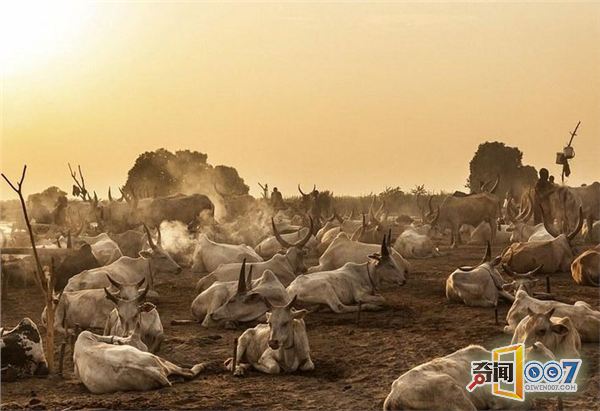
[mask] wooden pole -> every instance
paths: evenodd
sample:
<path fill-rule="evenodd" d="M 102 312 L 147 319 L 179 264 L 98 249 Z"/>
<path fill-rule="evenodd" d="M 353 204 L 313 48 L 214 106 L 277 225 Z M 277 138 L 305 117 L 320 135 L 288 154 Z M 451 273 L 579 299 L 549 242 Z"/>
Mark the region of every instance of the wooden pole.
<path fill-rule="evenodd" d="M 234 340 L 233 346 L 233 350 L 232 369 L 232 374 L 234 374 L 237 366 L 237 352 L 238 340 L 237 336 Z"/>
<path fill-rule="evenodd" d="M 546 275 L 546 291 L 549 295 L 551 292 L 551 288 L 550 279 L 549 275 Z"/>

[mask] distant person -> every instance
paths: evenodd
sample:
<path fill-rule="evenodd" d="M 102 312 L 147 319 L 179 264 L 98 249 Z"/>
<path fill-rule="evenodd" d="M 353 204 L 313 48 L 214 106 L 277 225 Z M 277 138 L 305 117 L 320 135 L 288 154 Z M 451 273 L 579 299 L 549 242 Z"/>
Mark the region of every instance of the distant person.
<path fill-rule="evenodd" d="M 549 178 L 549 180 L 550 184 L 555 185 L 555 178 L 552 174 Z"/>
<path fill-rule="evenodd" d="M 270 197 L 272 207 L 275 209 L 280 209 L 285 208 L 282 195 L 280 191 L 279 191 L 277 187 L 274 187 Z"/>
<path fill-rule="evenodd" d="M 539 172 L 539 178 L 535 185 L 534 208 L 534 224 L 538 224 L 542 222 L 541 207 L 540 207 L 545 201 L 545 197 L 552 189 L 554 184 L 550 181 L 549 172 L 546 168 L 541 168 Z M 545 212 L 547 213 L 550 211 L 546 208 Z"/>

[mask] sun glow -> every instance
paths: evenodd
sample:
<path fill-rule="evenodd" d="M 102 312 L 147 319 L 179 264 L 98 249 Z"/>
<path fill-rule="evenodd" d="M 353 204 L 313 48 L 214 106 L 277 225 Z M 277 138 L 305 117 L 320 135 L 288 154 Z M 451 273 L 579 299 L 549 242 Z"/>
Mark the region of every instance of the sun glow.
<path fill-rule="evenodd" d="M 92 13 L 93 4 L 84 2 L 46 1 L 13 1 L 4 1 L 0 6 L 0 69 L 3 75 L 15 74 L 22 70 L 30 70 L 43 66 L 45 62 L 73 49 L 76 44 L 80 44 L 79 40 L 87 21 Z"/>

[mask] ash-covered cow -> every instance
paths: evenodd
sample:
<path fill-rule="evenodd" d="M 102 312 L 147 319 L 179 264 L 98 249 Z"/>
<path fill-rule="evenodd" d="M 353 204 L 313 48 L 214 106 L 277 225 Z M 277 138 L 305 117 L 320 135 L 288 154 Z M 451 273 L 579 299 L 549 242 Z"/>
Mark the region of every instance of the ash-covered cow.
<path fill-rule="evenodd" d="M 406 282 L 404 271 L 400 269 L 390 255 L 390 249 L 384 236 L 379 253 L 368 255 L 369 261 L 361 264 L 350 262 L 335 270 L 315 272 L 297 277 L 287 289 L 288 295 L 295 295 L 300 303 L 307 306 L 322 308 L 328 308 L 337 313 L 358 311 L 360 304 L 364 310 L 377 310 L 382 308 L 385 302 L 385 298 L 376 292 L 382 283 L 390 283 L 401 286 Z"/>
<path fill-rule="evenodd" d="M 531 405 L 531 397 L 529 394 L 524 402 L 493 395 L 492 390 L 480 387 L 470 392 L 465 388 L 472 380 L 471 361 L 489 361 L 492 357 L 492 353 L 480 345 L 470 345 L 446 356 L 437 358 L 413 368 L 402 375 L 392 383 L 391 390 L 384 402 L 383 409 L 387 411 L 397 410 L 478 410 L 513 409 L 528 409 Z M 526 358 L 547 361 L 555 358 L 552 352 L 541 343 L 537 343 L 532 347 L 526 350 Z"/>
<path fill-rule="evenodd" d="M 235 366 L 234 375 L 241 376 L 250 368 L 269 374 L 290 373 L 298 370 L 305 371 L 313 370 L 314 366 L 310 354 L 310 347 L 305 324 L 303 319 L 308 312 L 307 310 L 296 310 L 292 308 L 296 300 L 295 296 L 289 303 L 283 306 L 273 306 L 267 301 L 270 310 L 267 314 L 267 324 L 261 324 L 244 332 L 239 339 L 236 352 L 237 363 Z M 226 368 L 231 371 L 234 365 L 230 357 L 225 363 Z"/>
<path fill-rule="evenodd" d="M 203 363 L 197 364 L 190 369 L 180 367 L 151 353 L 142 351 L 130 345 L 131 337 L 100 336 L 89 331 L 82 331 L 76 340 L 73 358 L 75 374 L 90 392 L 97 394 L 110 393 L 121 391 L 144 391 L 171 386 L 172 382 L 168 377 L 182 377 L 187 380 L 193 378 L 206 369 L 207 365 Z"/>
<path fill-rule="evenodd" d="M 204 234 L 200 234 L 198 240 L 192 261 L 192 271 L 197 272 L 210 272 L 214 271 L 222 264 L 241 262 L 245 259 L 249 262 L 260 262 L 264 259 L 256 253 L 252 248 L 244 244 L 238 245 L 225 244 L 212 241 Z"/>
<path fill-rule="evenodd" d="M 521 320 L 515 329 L 511 344 L 523 343 L 527 348 L 538 342 L 541 343 L 551 351 L 559 358 L 580 358 L 581 338 L 573 322 L 570 317 L 559 317 L 553 316 L 557 308 L 552 308 L 546 312 L 540 313 L 534 311 L 528 308 L 526 317 Z"/>
<path fill-rule="evenodd" d="M 273 235 L 263 240 L 255 247 L 255 251 L 263 258 L 271 258 L 283 249 L 288 249 L 292 247 L 306 248 L 307 251 L 315 250 L 318 243 L 317 239 L 313 236 L 314 224 L 313 220 L 309 216 L 309 227 L 303 227 L 295 233 L 281 234 L 277 228 L 273 219 L 272 222 Z"/>
<path fill-rule="evenodd" d="M 545 226 L 547 231 L 554 237 L 552 240 L 540 241 L 531 241 L 511 244 L 502 254 L 502 261 L 515 271 L 524 272 L 532 270 L 539 265 L 544 265 L 541 272 L 546 273 L 553 273 L 559 271 L 563 272 L 568 270 L 574 257 L 571 242 L 581 229 L 583 221 L 583 215 L 580 207 L 578 223 L 574 230 L 566 235 L 557 232 L 547 219 L 543 209 L 542 212 Z"/>
<path fill-rule="evenodd" d="M 513 334 L 520 322 L 524 318 L 532 311 L 539 313 L 548 311 L 554 308 L 553 315 L 557 317 L 569 317 L 578 332 L 583 342 L 596 342 L 600 341 L 600 311 L 593 310 L 591 306 L 586 302 L 582 301 L 577 301 L 572 305 L 552 300 L 542 300 L 532 297 L 524 290 L 520 290 L 516 293 L 515 300 L 507 314 L 506 321 L 508 325 L 504 327 L 505 334 Z"/>
<path fill-rule="evenodd" d="M 7 332 L 4 328 L 0 328 L 0 358 L 2 373 L 2 382 L 35 375 L 48 375 L 48 365 L 45 357 L 42 339 L 38 329 L 34 322 L 28 318 L 24 318 L 17 326 Z"/>

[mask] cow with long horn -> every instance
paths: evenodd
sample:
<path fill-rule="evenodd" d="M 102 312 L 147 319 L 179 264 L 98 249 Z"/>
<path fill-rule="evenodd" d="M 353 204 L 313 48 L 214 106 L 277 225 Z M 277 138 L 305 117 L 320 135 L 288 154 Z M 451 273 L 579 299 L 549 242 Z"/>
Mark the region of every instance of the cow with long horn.
<path fill-rule="evenodd" d="M 164 330 L 158 312 L 153 304 L 144 301 L 149 289 L 147 284 L 142 291 L 138 290 L 145 282 L 145 278 L 134 284 L 123 284 L 106 275 L 112 286 L 118 290 L 115 294 L 104 287 L 104 291 L 107 299 L 115 304 L 115 308 L 109 313 L 104 329 L 104 335 L 112 335 L 122 337 L 132 336 L 130 344 L 143 351 L 157 352 L 164 338 Z"/>
<path fill-rule="evenodd" d="M 314 221 L 312 217 L 308 217 L 309 223 L 309 227 L 302 227 L 297 232 L 293 233 L 282 234 L 275 223 L 274 219 L 271 219 L 271 225 L 273 232 L 273 236 L 269 236 L 258 244 L 254 249 L 262 258 L 271 258 L 276 254 L 284 250 L 288 250 L 294 248 L 301 251 L 305 254 L 313 251 L 316 247 L 318 243 L 313 234 L 314 230 Z"/>
<path fill-rule="evenodd" d="M 269 374 L 290 373 L 298 370 L 305 371 L 314 370 L 314 365 L 310 356 L 310 348 L 305 324 L 303 319 L 308 312 L 307 310 L 296 310 L 292 307 L 296 301 L 296 296 L 283 306 L 276 306 L 266 300 L 269 310 L 267 314 L 267 324 L 262 324 L 247 330 L 240 336 L 236 351 L 237 363 L 233 371 L 234 363 L 232 357 L 225 361 L 225 366 L 237 376 L 243 376 L 248 369 L 253 368 L 261 372 Z"/>
<path fill-rule="evenodd" d="M 337 313 L 350 312 L 356 312 L 361 305 L 362 309 L 371 310 L 381 309 L 386 300 L 383 296 L 374 294 L 372 286 L 373 282 L 378 288 L 383 282 L 400 286 L 406 283 L 405 271 L 400 269 L 392 257 L 386 237 L 381 242 L 380 252 L 368 255 L 368 261 L 358 264 L 350 261 L 337 269 L 326 271 L 319 271 L 297 277 L 287 289 L 288 295 L 297 295 L 299 301 L 310 306 L 325 307 Z"/>
<path fill-rule="evenodd" d="M 486 222 L 491 226 L 492 242 L 494 241 L 497 228 L 497 220 L 500 215 L 501 205 L 501 200 L 494 194 L 498 186 L 498 179 L 489 191 L 463 196 L 447 196 L 438 207 L 435 213 L 431 206 L 431 196 L 429 202 L 429 212 L 426 216 L 426 222 L 442 231 L 449 228 L 451 232 L 451 243 L 452 247 L 457 247 L 461 242 L 459 229 L 462 225 L 466 224 L 476 227 L 482 222 Z"/>
<path fill-rule="evenodd" d="M 538 265 L 543 264 L 542 273 L 553 273 L 559 271 L 565 272 L 568 271 L 573 260 L 574 256 L 571 243 L 581 229 L 583 222 L 583 214 L 581 208 L 580 211 L 577 225 L 569 234 L 562 234 L 553 227 L 548 220 L 542 207 L 543 220 L 546 230 L 554 237 L 552 240 L 523 242 L 511 244 L 502 254 L 502 261 L 513 270 L 520 272 L 525 272 L 535 269 Z"/>
<path fill-rule="evenodd" d="M 492 260 L 490 243 L 488 242 L 486 247 L 486 251 L 484 256 L 479 264 L 474 266 L 462 266 L 449 275 L 446 281 L 446 296 L 449 301 L 461 302 L 468 306 L 497 307 L 499 298 L 503 298 L 511 302 L 514 298 L 503 289 L 504 281 L 497 269 L 500 260 L 499 256 Z"/>

